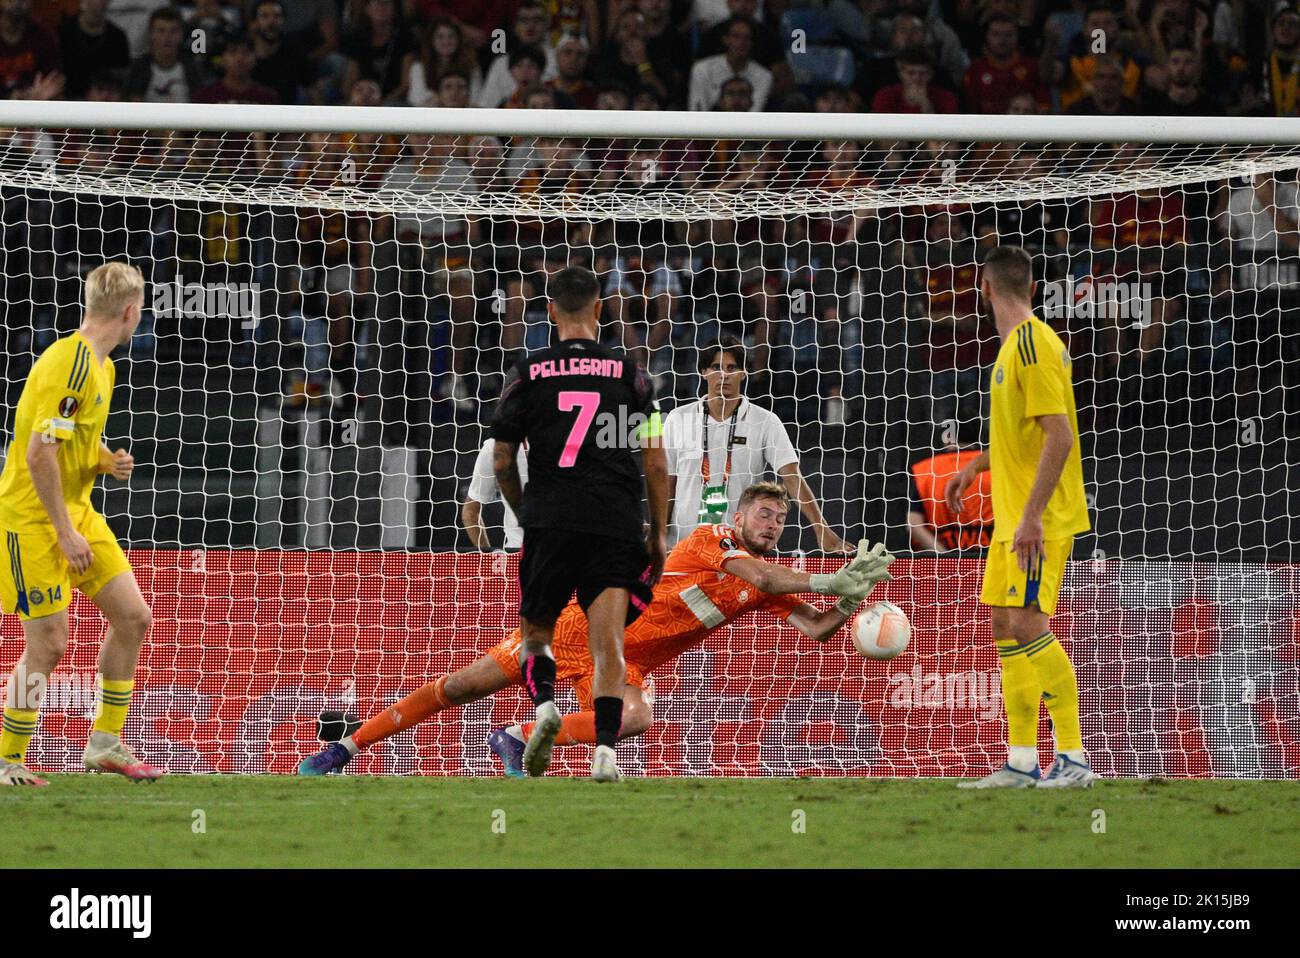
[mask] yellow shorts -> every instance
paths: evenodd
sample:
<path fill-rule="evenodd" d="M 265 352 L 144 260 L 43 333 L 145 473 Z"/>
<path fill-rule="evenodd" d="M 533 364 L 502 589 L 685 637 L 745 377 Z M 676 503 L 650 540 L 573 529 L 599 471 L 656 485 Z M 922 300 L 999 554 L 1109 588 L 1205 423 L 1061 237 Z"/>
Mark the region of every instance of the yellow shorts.
<path fill-rule="evenodd" d="M 100 514 L 90 510 L 76 526 L 92 548 L 93 557 L 90 566 L 79 575 L 73 572 L 58 545 L 57 537 L 52 528 L 21 532 L 4 531 L 7 568 L 0 567 L 0 608 L 7 613 L 17 612 L 24 619 L 43 617 L 64 610 L 71 603 L 71 591 L 74 587 L 90 598 L 113 578 L 132 568 L 113 532 Z"/>
<path fill-rule="evenodd" d="M 1035 569 L 1024 571 L 1020 569 L 1010 540 L 996 541 L 991 544 L 986 559 L 980 600 L 985 605 L 1003 607 L 1029 607 L 1036 605 L 1044 613 L 1050 616 L 1055 610 L 1067 561 L 1072 551 L 1073 536 L 1044 541 L 1044 552 Z"/>

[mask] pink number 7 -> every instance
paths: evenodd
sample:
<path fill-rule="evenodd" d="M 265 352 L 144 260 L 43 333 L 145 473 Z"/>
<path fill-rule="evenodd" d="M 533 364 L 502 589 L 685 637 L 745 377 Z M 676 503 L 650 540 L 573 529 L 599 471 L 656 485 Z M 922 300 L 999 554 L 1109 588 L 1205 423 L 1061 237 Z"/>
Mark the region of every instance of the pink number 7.
<path fill-rule="evenodd" d="M 574 467 L 582 443 L 596 415 L 600 400 L 600 393 L 589 391 L 561 391 L 558 395 L 558 407 L 560 411 L 579 410 L 577 418 L 570 432 L 558 464 L 562 468 Z"/>

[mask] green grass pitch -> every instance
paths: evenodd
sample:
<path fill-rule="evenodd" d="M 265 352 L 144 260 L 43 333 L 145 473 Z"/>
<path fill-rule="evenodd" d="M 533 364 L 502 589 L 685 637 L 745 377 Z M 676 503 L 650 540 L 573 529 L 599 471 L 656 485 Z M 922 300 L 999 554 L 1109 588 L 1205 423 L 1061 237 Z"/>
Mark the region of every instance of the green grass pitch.
<path fill-rule="evenodd" d="M 638 779 L 611 786 L 571 779 L 516 780 L 346 776 L 307 780 L 284 776 L 176 776 L 148 786 L 109 776 L 56 775 L 49 788 L 0 790 L 0 867 L 445 867 L 450 866 L 975 867 L 1292 867 L 1300 857 L 1300 783 L 1223 781 L 1106 781 L 1089 790 L 958 791 L 953 780 L 810 779 Z"/>

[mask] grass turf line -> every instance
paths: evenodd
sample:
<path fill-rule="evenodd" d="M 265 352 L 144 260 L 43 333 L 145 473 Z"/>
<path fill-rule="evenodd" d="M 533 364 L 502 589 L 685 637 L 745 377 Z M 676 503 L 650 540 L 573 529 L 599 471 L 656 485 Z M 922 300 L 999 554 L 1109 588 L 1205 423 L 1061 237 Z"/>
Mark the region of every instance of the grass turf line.
<path fill-rule="evenodd" d="M 835 867 L 1292 867 L 1300 857 L 1300 783 L 1187 780 L 1104 781 L 1090 790 L 958 791 L 953 780 L 811 779 L 634 779 L 614 786 L 561 778 L 535 780 L 344 776 L 305 780 L 287 776 L 174 776 L 153 785 L 134 784 L 115 776 L 53 775 L 49 789 L 0 789 L 0 867 L 435 867 L 592 866 Z M 1095 832 L 1096 810 L 1104 812 L 1105 833 Z M 195 834 L 196 810 L 202 810 L 205 833 Z M 794 831 L 802 809 L 805 832 Z"/>

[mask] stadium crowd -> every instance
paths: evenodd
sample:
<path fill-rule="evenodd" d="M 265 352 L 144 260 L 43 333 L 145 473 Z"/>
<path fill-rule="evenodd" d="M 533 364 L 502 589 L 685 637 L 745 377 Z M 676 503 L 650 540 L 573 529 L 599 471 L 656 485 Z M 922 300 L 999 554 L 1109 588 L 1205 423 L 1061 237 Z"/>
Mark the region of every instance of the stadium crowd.
<path fill-rule="evenodd" d="M 378 368 L 386 442 L 427 446 L 429 423 L 475 412 L 496 394 L 509 355 L 545 342 L 545 276 L 567 262 L 588 264 L 604 279 L 608 328 L 682 401 L 699 395 L 695 347 L 735 332 L 749 344 L 749 389 L 790 423 L 976 420 L 997 338 L 976 297 L 979 255 L 1000 242 L 1019 242 L 1039 257 L 1045 278 L 1072 292 L 1090 283 L 1129 282 L 1142 289 L 1142 321 L 1050 313 L 1071 344 L 1085 432 L 1119 429 L 1124 408 L 1140 401 L 1147 424 L 1290 414 L 1285 371 L 1297 348 L 1286 327 L 1300 297 L 1300 210 L 1294 178 L 1283 174 L 1074 200 L 1012 201 L 763 220 L 589 224 L 401 214 L 379 216 L 179 203 L 90 204 L 52 200 L 47 214 L 12 217 L 11 204 L 37 202 L 5 192 L 5 300 L 11 304 L 60 302 L 21 285 L 60 276 L 67 253 L 130 257 L 155 284 L 193 277 L 262 284 L 271 318 L 245 343 L 237 327 L 204 336 L 232 344 L 220 361 L 257 368 L 260 394 L 308 404 L 332 390 L 336 419 L 355 417 L 360 370 Z M 1131 114 L 1293 116 L 1300 114 L 1300 12 L 1288 2 L 1210 0 L 811 0 L 197 0 L 0 0 L 0 89 L 13 98 L 576 109 L 1120 115 Z M 360 188 L 430 191 L 617 189 L 648 163 L 660 171 L 653 188 L 886 185 L 944 168 L 970 172 L 971 144 L 931 142 L 896 151 L 851 141 L 806 144 L 802 168 L 729 143 L 689 144 L 669 163 L 656 146 L 572 141 L 308 136 L 281 172 L 302 186 L 332 186 L 348 153 Z M 1049 172 L 1042 154 L 992 146 L 979 163 L 1015 176 Z M 242 145 L 265 165 L 288 155 L 260 134 Z M 10 308 L 9 330 L 43 324 Z M 1118 147 L 1096 162 L 1144 162 Z M 909 400 L 903 410 L 886 408 L 898 382 Z M 113 164 L 89 148 L 75 162 Z M 36 241 L 43 215 L 53 239 Z"/>

